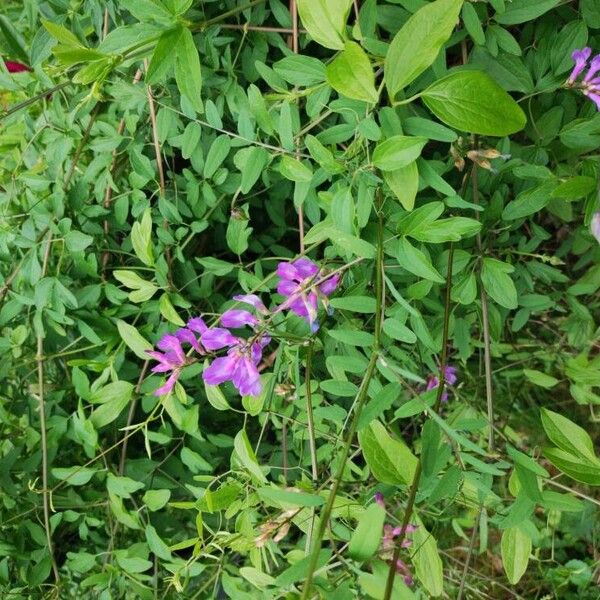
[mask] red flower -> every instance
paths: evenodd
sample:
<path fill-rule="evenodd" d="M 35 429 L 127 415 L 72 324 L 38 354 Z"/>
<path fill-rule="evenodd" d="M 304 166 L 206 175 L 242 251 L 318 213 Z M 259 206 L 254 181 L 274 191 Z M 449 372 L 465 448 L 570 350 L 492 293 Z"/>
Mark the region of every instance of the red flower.
<path fill-rule="evenodd" d="M 27 66 L 21 63 L 13 61 L 4 61 L 7 69 L 9 73 L 17 73 L 21 72 L 30 71 L 31 69 Z"/>

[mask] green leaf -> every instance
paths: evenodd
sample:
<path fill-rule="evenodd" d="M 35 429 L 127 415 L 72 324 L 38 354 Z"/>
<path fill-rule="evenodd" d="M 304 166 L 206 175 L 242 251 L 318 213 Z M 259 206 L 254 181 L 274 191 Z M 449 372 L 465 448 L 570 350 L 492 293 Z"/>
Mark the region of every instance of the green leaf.
<path fill-rule="evenodd" d="M 541 419 L 543 427 L 549 439 L 557 446 L 566 452 L 595 461 L 597 460 L 595 455 L 593 442 L 587 432 L 582 428 L 560 414 L 541 407 Z"/>
<path fill-rule="evenodd" d="M 532 542 L 530 537 L 523 533 L 521 529 L 517 527 L 510 527 L 503 532 L 501 542 L 501 553 L 503 566 L 509 581 L 513 585 L 519 582 L 527 569 L 529 558 L 532 548 Z"/>
<path fill-rule="evenodd" d="M 245 410 L 252 416 L 256 416 L 261 413 L 266 400 L 271 397 L 273 392 L 274 380 L 274 373 L 263 373 L 260 377 L 262 386 L 261 393 L 257 396 L 242 396 L 242 404 Z"/>
<path fill-rule="evenodd" d="M 400 202 L 403 208 L 408 211 L 413 210 L 418 189 L 419 183 L 419 175 L 416 160 L 403 167 L 389 171 L 384 171 L 383 175 L 385 181 Z"/>
<path fill-rule="evenodd" d="M 390 96 L 393 100 L 398 92 L 414 80 L 433 63 L 443 46 L 449 38 L 457 23 L 463 0 L 437 0 L 424 6 L 412 15 L 394 37 L 386 55 L 384 66 L 384 74 L 386 85 Z"/>
<path fill-rule="evenodd" d="M 62 468 L 52 468 L 51 472 L 54 477 L 62 481 L 67 481 L 69 485 L 78 486 L 87 484 L 97 471 L 94 469 L 78 466 L 72 466 L 74 467 Z"/>
<path fill-rule="evenodd" d="M 344 297 L 338 297 L 330 300 L 330 305 L 337 309 L 346 310 L 353 312 L 366 313 L 374 313 L 376 309 L 376 302 L 374 298 L 366 296 L 346 296 Z"/>
<path fill-rule="evenodd" d="M 150 490 L 146 491 L 142 498 L 142 500 L 149 510 L 154 512 L 159 510 L 165 506 L 169 500 L 171 496 L 170 490 L 166 489 L 160 489 L 158 490 Z"/>
<path fill-rule="evenodd" d="M 168 547 L 160 537 L 152 525 L 147 525 L 145 529 L 145 535 L 150 551 L 154 553 L 159 558 L 166 560 L 172 560 L 171 553 Z"/>
<path fill-rule="evenodd" d="M 313 494 L 284 490 L 274 487 L 261 487 L 256 490 L 260 498 L 270 504 L 282 508 L 286 508 L 290 505 L 295 506 L 315 507 L 324 504 L 323 497 Z"/>
<path fill-rule="evenodd" d="M 378 549 L 382 535 L 386 513 L 384 509 L 376 503 L 371 503 L 360 517 L 356 528 L 349 543 L 348 552 L 351 558 L 360 561 L 365 561 L 372 557 Z"/>
<path fill-rule="evenodd" d="M 67 249 L 73 252 L 80 252 L 89 246 L 93 242 L 94 238 L 81 232 L 77 231 L 69 231 L 65 236 L 65 242 Z"/>
<path fill-rule="evenodd" d="M 501 13 L 497 13 L 494 17 L 495 21 L 504 25 L 513 25 L 536 19 L 559 4 L 561 0 L 513 0 L 508 3 L 505 11 Z"/>
<path fill-rule="evenodd" d="M 295 182 L 307 183 L 311 181 L 313 176 L 312 170 L 305 164 L 289 156 L 285 155 L 281 159 L 279 167 L 279 171 L 285 178 Z"/>
<path fill-rule="evenodd" d="M 373 151 L 372 159 L 373 165 L 383 171 L 393 171 L 407 166 L 415 161 L 419 157 L 424 146 L 428 140 L 424 138 L 409 136 L 396 135 L 378 144 Z"/>
<path fill-rule="evenodd" d="M 559 381 L 559 380 L 551 376 L 537 370 L 527 369 L 523 369 L 523 372 L 527 379 L 536 385 L 546 388 L 550 388 L 555 386 Z"/>
<path fill-rule="evenodd" d="M 493 258 L 484 258 L 481 273 L 481 278 L 485 291 L 495 302 L 504 307 L 510 309 L 514 309 L 518 307 L 517 292 L 513 280 L 509 275 L 514 269 L 512 266 Z"/>
<path fill-rule="evenodd" d="M 148 350 L 152 350 L 153 345 L 142 336 L 135 327 L 119 319 L 117 322 L 117 326 L 120 336 L 128 347 L 133 351 L 135 355 L 144 360 L 150 359 L 146 352 Z"/>
<path fill-rule="evenodd" d="M 181 318 L 172 304 L 170 299 L 167 293 L 161 295 L 159 302 L 159 307 L 161 315 L 168 321 L 178 326 L 182 327 L 186 324 Z"/>
<path fill-rule="evenodd" d="M 514 220 L 537 213 L 549 203 L 552 196 L 552 193 L 557 186 L 556 180 L 551 180 L 529 189 L 521 193 L 513 200 L 507 204 L 502 213 L 503 220 Z"/>
<path fill-rule="evenodd" d="M 325 65 L 319 59 L 309 56 L 295 54 L 284 58 L 273 64 L 274 71 L 284 79 L 293 85 L 302 86 L 313 86 L 325 81 L 327 77 Z"/>
<path fill-rule="evenodd" d="M 30 64 L 30 59 L 25 46 L 25 41 L 13 24 L 6 15 L 0 15 L 0 31 L 9 49 L 12 56 L 20 60 L 27 65 Z M 49 21 L 42 21 L 44 25 Z M 47 28 L 50 33 L 52 32 Z"/>
<path fill-rule="evenodd" d="M 204 382 L 204 386 L 207 398 L 209 402 L 215 409 L 220 411 L 231 410 L 231 408 L 219 386 L 210 385 Z M 205 365 L 206 368 L 206 362 Z"/>
<path fill-rule="evenodd" d="M 118 388 L 119 394 L 111 394 L 109 400 L 102 403 L 102 405 L 94 411 L 90 417 L 90 420 L 97 429 L 105 426 L 117 419 L 126 406 L 130 402 L 134 387 L 133 385 L 125 382 L 117 382 L 121 384 Z M 110 384 L 104 388 L 109 388 Z"/>
<path fill-rule="evenodd" d="M 561 471 L 573 479 L 580 482 L 596 486 L 600 485 L 600 461 L 596 459 L 593 460 L 586 457 L 581 457 L 581 455 L 572 454 L 559 448 L 545 448 L 543 451 L 544 456 L 556 467 Z"/>
<path fill-rule="evenodd" d="M 339 246 L 348 252 L 362 258 L 374 259 L 376 255 L 376 248 L 370 243 L 357 237 L 339 230 L 334 227 L 328 227 L 325 231 L 329 239 L 335 244 Z"/>
<path fill-rule="evenodd" d="M 442 122 L 451 127 L 471 133 L 495 136 L 505 136 L 521 130 L 525 127 L 527 118 L 519 105 L 492 79 L 486 74 L 480 71 L 457 71 L 437 81 L 422 92 L 422 97 L 426 105 Z"/>
<path fill-rule="evenodd" d="M 444 590 L 444 580 L 443 565 L 439 553 L 435 537 L 427 530 L 418 516 L 414 513 L 413 518 L 417 527 L 412 536 L 412 547 L 414 547 L 414 552 L 412 555 L 412 560 L 417 577 L 431 597 L 437 597 L 442 595 Z"/>
<path fill-rule="evenodd" d="M 152 242 L 152 224 L 151 209 L 149 208 L 144 211 L 141 221 L 133 223 L 131 233 L 131 242 L 137 257 L 145 264 L 149 266 L 154 266 L 154 260 Z"/>
<path fill-rule="evenodd" d="M 476 235 L 481 229 L 481 223 L 475 219 L 464 217 L 450 217 L 452 218 L 438 220 L 424 227 L 418 228 L 410 234 L 413 238 L 423 242 L 436 243 L 441 243 L 449 241 L 456 241 Z"/>
<path fill-rule="evenodd" d="M 110 493 L 123 498 L 131 498 L 131 494 L 145 487 L 143 483 L 134 480 L 128 477 L 116 476 L 109 472 L 107 476 L 107 489 Z"/>
<path fill-rule="evenodd" d="M 212 143 L 206 157 L 203 170 L 203 176 L 208 179 L 212 177 L 228 155 L 231 147 L 231 142 L 230 137 L 224 134 L 217 137 Z"/>
<path fill-rule="evenodd" d="M 298 12 L 302 23 L 314 41 L 327 48 L 341 51 L 344 47 L 346 21 L 352 4 L 352 0 L 297 0 Z"/>
<path fill-rule="evenodd" d="M 242 175 L 240 184 L 241 192 L 245 194 L 249 192 L 260 177 L 269 161 L 269 153 L 263 148 L 256 146 L 249 148 L 244 148 L 237 153 L 234 158 L 234 162 Z"/>
<path fill-rule="evenodd" d="M 109 402 L 113 402 L 125 396 L 131 396 L 133 388 L 131 383 L 123 381 L 116 381 L 110 383 L 91 393 L 88 399 L 91 404 L 103 404 Z"/>
<path fill-rule="evenodd" d="M 177 54 L 173 51 L 182 43 L 183 29 L 181 25 L 162 33 L 156 45 L 149 64 L 145 79 L 146 85 L 153 85 L 163 80 L 172 70 Z"/>
<path fill-rule="evenodd" d="M 462 18 L 464 25 L 474 42 L 478 45 L 484 45 L 486 40 L 484 32 L 478 15 L 472 3 L 466 2 L 462 8 Z"/>
<path fill-rule="evenodd" d="M 201 66 L 198 51 L 194 42 L 193 35 L 189 29 L 183 27 L 179 43 L 174 49 L 176 55 L 175 76 L 178 88 L 183 96 L 188 100 L 193 108 L 199 113 L 203 112 L 202 91 L 202 77 Z"/>
<path fill-rule="evenodd" d="M 403 236 L 398 242 L 397 253 L 398 262 L 402 268 L 411 273 L 425 279 L 439 283 L 444 283 L 444 280 L 437 270 L 433 267 L 430 260 L 422 251 L 415 247 Z"/>
<path fill-rule="evenodd" d="M 378 420 L 374 420 L 364 429 L 359 434 L 359 442 L 365 459 L 374 477 L 383 483 L 394 485 L 404 484 L 409 485 L 411 484 L 418 461 L 408 447 L 401 441 L 391 437 L 387 432 L 385 428 Z"/>
<path fill-rule="evenodd" d="M 327 67 L 326 71 L 329 84 L 339 93 L 349 98 L 374 103 L 378 101 L 378 95 L 375 85 L 374 73 L 368 56 L 360 46 L 354 42 L 349 41 L 345 43 L 344 49 Z"/>
<path fill-rule="evenodd" d="M 394 318 L 386 318 L 383 324 L 383 331 L 392 338 L 402 342 L 411 344 L 415 343 L 417 339 L 415 334 L 407 327 Z"/>
<path fill-rule="evenodd" d="M 557 186 L 552 192 L 552 197 L 572 201 L 584 197 L 593 192 L 596 188 L 596 182 L 592 177 L 582 176 L 576 176 L 568 179 Z"/>
<path fill-rule="evenodd" d="M 61 43 L 67 46 L 83 47 L 83 46 L 79 39 L 73 33 L 63 26 L 57 23 L 42 19 L 42 24 L 49 34 Z M 25 56 L 21 58 L 26 61 L 29 59 Z"/>
<path fill-rule="evenodd" d="M 235 437 L 234 442 L 234 449 L 236 457 L 238 458 L 244 468 L 246 468 L 256 482 L 263 484 L 267 483 L 267 480 L 259 465 L 245 430 L 240 430 Z"/>

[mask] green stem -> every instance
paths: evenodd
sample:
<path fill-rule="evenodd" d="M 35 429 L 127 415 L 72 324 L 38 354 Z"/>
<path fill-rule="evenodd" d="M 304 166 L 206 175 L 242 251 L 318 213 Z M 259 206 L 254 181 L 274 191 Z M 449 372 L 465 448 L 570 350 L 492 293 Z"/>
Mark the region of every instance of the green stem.
<path fill-rule="evenodd" d="M 385 590 L 383 600 L 390 600 L 396 573 L 396 565 L 399 557 L 403 542 L 406 536 L 406 531 L 414 510 L 414 506 L 422 472 L 422 465 L 421 458 L 419 458 L 410 488 L 408 501 L 405 511 L 400 534 L 395 542 L 395 546 L 392 560 L 389 567 Z M 448 256 L 446 284 L 446 290 L 443 331 L 441 357 L 440 361 L 439 384 L 437 390 L 436 402 L 433 409 L 436 414 L 438 412 L 441 404 L 445 386 L 445 369 L 447 364 L 447 360 L 449 329 L 449 322 L 451 299 L 453 260 L 454 246 L 450 244 Z"/>
<path fill-rule="evenodd" d="M 310 453 L 311 467 L 311 474 L 313 483 L 316 487 L 318 480 L 318 473 L 314 419 L 312 402 L 311 381 L 312 358 L 313 352 L 313 342 L 311 340 L 307 348 L 306 359 L 305 377 L 306 395 L 306 406 L 308 433 Z M 311 513 L 311 519 L 306 542 L 307 551 L 309 551 L 312 545 L 312 536 L 314 527 L 316 512 L 316 508 L 313 507 Z"/>
<path fill-rule="evenodd" d="M 313 579 L 323 538 L 328 525 L 337 492 L 341 482 L 352 444 L 358 425 L 359 420 L 367 395 L 368 387 L 374 371 L 378 357 L 378 353 L 373 351 L 356 398 L 356 409 L 341 455 L 339 465 L 326 503 L 320 516 L 319 526 L 314 538 L 305 580 L 300 600 L 309 600 Z"/>

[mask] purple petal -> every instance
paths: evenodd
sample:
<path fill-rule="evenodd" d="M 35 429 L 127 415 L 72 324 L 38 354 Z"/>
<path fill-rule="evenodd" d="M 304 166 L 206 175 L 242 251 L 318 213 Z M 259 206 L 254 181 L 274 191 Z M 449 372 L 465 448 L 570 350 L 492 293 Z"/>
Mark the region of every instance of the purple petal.
<path fill-rule="evenodd" d="M 444 370 L 444 374 L 445 380 L 449 385 L 454 385 L 457 381 L 456 368 L 452 366 L 446 366 Z"/>
<path fill-rule="evenodd" d="M 166 334 L 158 341 L 157 346 L 160 350 L 172 352 L 175 358 L 176 356 L 177 363 L 181 365 L 185 363 L 186 360 L 184 351 L 182 349 L 180 340 L 174 335 L 170 334 Z"/>
<path fill-rule="evenodd" d="M 426 388 L 426 391 L 429 391 L 438 387 L 439 383 L 438 378 L 434 376 L 433 376 L 428 379 L 428 380 Z"/>
<path fill-rule="evenodd" d="M 155 396 L 161 396 L 167 394 L 171 392 L 179 376 L 180 372 L 177 370 L 173 372 L 164 385 L 156 389 L 154 393 Z"/>
<path fill-rule="evenodd" d="M 374 496 L 374 501 L 380 506 L 385 509 L 385 503 L 383 494 L 380 492 L 376 492 Z"/>
<path fill-rule="evenodd" d="M 209 350 L 217 350 L 225 347 L 229 347 L 238 344 L 239 340 L 226 329 L 220 328 L 207 329 L 201 336 L 201 340 L 204 347 Z"/>
<path fill-rule="evenodd" d="M 299 276 L 297 271 L 293 264 L 286 262 L 282 262 L 277 265 L 276 273 L 281 279 L 286 280 L 296 280 Z"/>
<path fill-rule="evenodd" d="M 217 358 L 206 368 L 204 370 L 202 375 L 205 382 L 210 385 L 218 385 L 231 379 L 238 359 L 237 355 L 228 356 Z"/>
<path fill-rule="evenodd" d="M 340 275 L 339 273 L 332 276 L 322 283 L 319 287 L 320 292 L 324 294 L 325 296 L 329 296 L 337 287 L 339 283 L 340 279 Z"/>
<path fill-rule="evenodd" d="M 187 324 L 187 328 L 194 332 L 201 334 L 205 332 L 208 328 L 205 323 L 201 317 L 196 317 L 189 320 Z"/>
<path fill-rule="evenodd" d="M 260 375 L 255 365 L 248 357 L 244 356 L 238 360 L 233 375 L 232 382 L 242 396 L 259 396 L 262 388 L 260 379 Z"/>
<path fill-rule="evenodd" d="M 584 91 L 584 94 L 593 101 L 596 105 L 598 110 L 600 111 L 600 95 L 595 93 L 591 92 Z"/>
<path fill-rule="evenodd" d="M 571 56 L 574 62 L 575 60 L 575 66 L 567 81 L 572 84 L 583 70 L 585 69 L 588 60 L 591 55 L 591 48 L 587 47 L 580 50 L 574 50 Z"/>
<path fill-rule="evenodd" d="M 253 314 L 248 311 L 244 310 L 231 309 L 223 313 L 220 319 L 221 324 L 226 327 L 233 328 L 239 328 L 246 325 L 255 326 L 259 321 Z"/>
<path fill-rule="evenodd" d="M 600 72 L 600 53 L 592 59 L 588 72 L 582 81 L 586 82 L 590 81 L 599 70 Z"/>
<path fill-rule="evenodd" d="M 286 280 L 281 280 L 277 285 L 277 292 L 281 295 L 288 298 L 300 293 L 301 293 L 301 286 L 294 282 Z"/>
<path fill-rule="evenodd" d="M 293 264 L 297 272 L 302 279 L 305 279 L 313 277 L 319 272 L 319 268 L 314 262 L 307 258 L 303 257 L 294 261 Z"/>
<path fill-rule="evenodd" d="M 187 343 L 191 345 L 198 353 L 203 353 L 202 349 L 199 344 L 195 334 L 190 330 L 186 328 L 181 328 L 176 331 L 174 335 L 179 339 L 181 343 Z"/>
<path fill-rule="evenodd" d="M 262 313 L 269 313 L 266 307 L 262 301 L 257 295 L 251 294 L 245 295 L 239 295 L 233 296 L 233 300 L 247 304 L 251 305 L 257 310 Z"/>
<path fill-rule="evenodd" d="M 600 244 L 600 212 L 596 212 L 593 216 L 590 225 L 591 233 Z"/>

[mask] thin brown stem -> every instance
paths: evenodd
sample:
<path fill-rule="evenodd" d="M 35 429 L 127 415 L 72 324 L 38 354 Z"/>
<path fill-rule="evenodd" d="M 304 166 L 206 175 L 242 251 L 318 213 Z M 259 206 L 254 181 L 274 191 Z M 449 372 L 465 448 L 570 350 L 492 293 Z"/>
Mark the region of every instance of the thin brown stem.
<path fill-rule="evenodd" d="M 43 334 L 40 330 L 37 335 L 37 352 L 36 357 L 37 365 L 38 387 L 38 400 L 40 427 L 40 439 L 42 459 L 42 492 L 44 525 L 46 537 L 48 553 L 51 561 L 53 574 L 56 582 L 59 582 L 60 577 L 54 553 L 52 541 L 52 534 L 50 520 L 50 491 L 48 487 L 48 454 L 46 424 L 46 413 L 44 387 L 44 361 Z M 52 241 L 52 233 L 50 233 L 47 239 L 44 255 L 41 276 L 43 278 L 47 271 Z"/>

